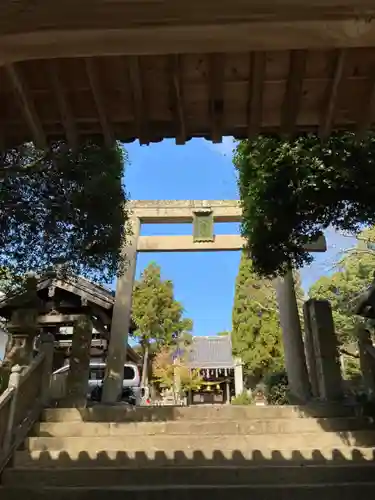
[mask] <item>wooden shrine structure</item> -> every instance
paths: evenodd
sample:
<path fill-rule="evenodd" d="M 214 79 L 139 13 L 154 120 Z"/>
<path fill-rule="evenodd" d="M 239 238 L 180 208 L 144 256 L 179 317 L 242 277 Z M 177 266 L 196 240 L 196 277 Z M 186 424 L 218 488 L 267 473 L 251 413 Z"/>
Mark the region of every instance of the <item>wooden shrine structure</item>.
<path fill-rule="evenodd" d="M 232 351 L 231 335 L 223 336 L 211 336 L 193 337 L 188 364 L 189 368 L 195 370 L 199 370 L 202 380 L 201 386 L 191 393 L 191 404 L 205 404 L 209 403 L 214 404 L 230 403 L 233 397 L 242 393 L 244 389 L 243 378 L 242 362 L 234 357 Z"/>
<path fill-rule="evenodd" d="M 105 361 L 108 343 L 110 338 L 110 330 L 114 300 L 114 293 L 81 277 L 64 277 L 52 273 L 38 279 L 36 285 L 37 297 L 30 295 L 26 290 L 9 297 L 4 297 L 0 302 L 0 317 L 5 318 L 11 337 L 8 349 L 18 340 L 23 340 L 29 355 L 37 348 L 37 336 L 42 333 L 52 333 L 55 339 L 54 360 L 54 371 L 66 363 L 71 353 L 73 337 L 73 325 L 83 315 L 89 316 L 93 325 L 92 336 L 89 355 L 92 360 Z M 35 326 L 28 330 L 32 322 L 24 325 L 21 317 L 28 311 L 36 311 Z M 141 359 L 129 345 L 127 351 L 127 360 L 138 363 Z M 26 318 L 30 319 L 30 315 L 26 314 Z"/>
<path fill-rule="evenodd" d="M 101 136 L 108 144 L 114 140 L 131 141 L 137 138 L 145 144 L 172 136 L 179 145 L 192 137 L 205 137 L 217 142 L 225 135 L 247 138 L 261 132 L 292 134 L 298 131 L 318 131 L 323 137 L 335 128 L 353 129 L 360 133 L 373 125 L 375 93 L 375 4 L 369 0 L 181 0 L 33 0 L 2 0 L 0 7 L 0 144 L 10 146 L 30 140 L 43 147 L 55 139 L 66 138 L 72 146 L 85 137 Z"/>

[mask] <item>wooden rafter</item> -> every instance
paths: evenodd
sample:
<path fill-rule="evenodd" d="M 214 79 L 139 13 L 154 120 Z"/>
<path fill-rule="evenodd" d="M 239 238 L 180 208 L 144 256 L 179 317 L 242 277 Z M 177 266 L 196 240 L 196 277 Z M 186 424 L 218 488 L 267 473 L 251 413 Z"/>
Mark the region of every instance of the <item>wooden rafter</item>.
<path fill-rule="evenodd" d="M 248 102 L 248 137 L 251 138 L 258 134 L 261 127 L 262 121 L 263 96 L 266 61 L 266 54 L 263 52 L 254 52 L 250 54 L 249 67 L 249 79 Z"/>
<path fill-rule="evenodd" d="M 57 100 L 66 136 L 69 146 L 74 150 L 78 144 L 78 133 L 76 124 L 70 104 L 65 90 L 62 84 L 60 76 L 60 66 L 56 60 L 51 60 L 49 64 L 50 81 Z"/>
<path fill-rule="evenodd" d="M 128 59 L 128 63 L 130 82 L 133 99 L 133 111 L 138 137 L 140 144 L 148 144 L 149 140 L 148 136 L 145 104 L 143 83 L 141 66 L 139 57 L 135 56 L 130 56 Z"/>
<path fill-rule="evenodd" d="M 93 58 L 85 58 L 85 66 L 94 100 L 97 110 L 105 142 L 108 146 L 112 146 L 114 142 L 114 136 L 110 122 L 107 115 L 106 107 L 104 102 L 103 95 L 95 62 Z"/>
<path fill-rule="evenodd" d="M 357 123 L 357 134 L 359 138 L 363 137 L 367 130 L 369 130 L 374 119 L 375 113 L 375 66 L 374 66 L 369 77 L 366 91 L 363 96 L 363 104 L 359 108 L 359 113 Z"/>
<path fill-rule="evenodd" d="M 22 74 L 21 68 L 16 64 L 12 64 L 5 67 L 6 72 L 11 82 L 21 110 L 23 114 L 32 135 L 33 140 L 36 146 L 42 148 L 47 148 L 47 140 L 31 94 Z"/>
<path fill-rule="evenodd" d="M 169 72 L 171 80 L 171 93 L 172 109 L 177 130 L 180 132 L 176 136 L 176 144 L 181 145 L 185 144 L 187 132 L 186 131 L 186 123 L 183 88 L 183 82 L 181 64 L 181 56 L 177 55 L 171 55 L 169 58 Z"/>
<path fill-rule="evenodd" d="M 281 134 L 291 135 L 294 132 L 300 107 L 302 96 L 303 82 L 305 73 L 307 56 L 307 50 L 294 50 L 290 52 L 290 59 L 288 79 L 287 79 L 285 92 L 281 115 Z"/>
<path fill-rule="evenodd" d="M 340 85 L 343 80 L 343 76 L 347 50 L 337 50 L 335 53 L 333 72 L 332 78 L 328 85 L 325 100 L 323 104 L 322 117 L 319 134 L 322 139 L 328 137 L 334 125 L 334 117 L 337 106 L 337 102 L 339 94 Z"/>
<path fill-rule="evenodd" d="M 219 143 L 222 141 L 223 129 L 224 105 L 224 80 L 225 58 L 225 54 L 218 53 L 209 55 L 209 67 L 208 71 L 209 87 L 209 113 L 211 128 L 211 138 L 214 143 Z"/>

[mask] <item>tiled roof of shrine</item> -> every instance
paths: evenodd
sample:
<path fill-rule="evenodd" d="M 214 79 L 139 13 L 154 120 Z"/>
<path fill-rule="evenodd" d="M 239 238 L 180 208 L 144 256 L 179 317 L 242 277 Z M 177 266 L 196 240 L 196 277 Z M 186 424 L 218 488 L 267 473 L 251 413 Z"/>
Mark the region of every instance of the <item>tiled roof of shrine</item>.
<path fill-rule="evenodd" d="M 224 336 L 216 336 L 194 337 L 190 354 L 190 361 L 189 365 L 193 368 L 233 368 L 235 364 L 233 359 L 231 338 L 228 334 Z"/>

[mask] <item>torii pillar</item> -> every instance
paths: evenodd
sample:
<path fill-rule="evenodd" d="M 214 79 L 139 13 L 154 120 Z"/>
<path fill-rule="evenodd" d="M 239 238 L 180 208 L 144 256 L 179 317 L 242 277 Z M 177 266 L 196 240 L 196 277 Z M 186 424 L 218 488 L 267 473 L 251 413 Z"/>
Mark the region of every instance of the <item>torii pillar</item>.
<path fill-rule="evenodd" d="M 283 276 L 275 279 L 275 286 L 279 310 L 280 323 L 282 331 L 285 361 L 285 365 L 288 378 L 288 388 L 291 396 L 299 403 L 306 403 L 311 395 L 309 378 L 306 361 L 304 345 L 295 290 L 293 274 L 292 269 Z"/>
<path fill-rule="evenodd" d="M 104 381 L 102 403 L 115 403 L 121 394 L 123 380 L 124 364 L 126 361 L 126 353 L 128 337 L 131 320 L 132 294 L 135 277 L 138 240 L 140 232 L 140 220 L 136 217 L 132 217 L 129 222 L 132 234 L 127 236 L 126 257 L 125 255 L 127 267 L 123 275 L 118 278 L 116 288 L 115 302 L 113 310 L 110 339 L 108 348 L 106 372 Z"/>

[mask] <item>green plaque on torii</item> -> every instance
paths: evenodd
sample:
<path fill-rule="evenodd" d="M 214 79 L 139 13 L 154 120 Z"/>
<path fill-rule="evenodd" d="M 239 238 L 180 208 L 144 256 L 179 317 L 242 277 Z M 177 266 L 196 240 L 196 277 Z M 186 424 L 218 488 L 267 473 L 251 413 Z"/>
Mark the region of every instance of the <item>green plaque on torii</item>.
<path fill-rule="evenodd" d="M 213 214 L 212 210 L 208 209 L 194 212 L 193 227 L 193 238 L 194 242 L 214 242 L 214 225 Z"/>

